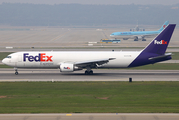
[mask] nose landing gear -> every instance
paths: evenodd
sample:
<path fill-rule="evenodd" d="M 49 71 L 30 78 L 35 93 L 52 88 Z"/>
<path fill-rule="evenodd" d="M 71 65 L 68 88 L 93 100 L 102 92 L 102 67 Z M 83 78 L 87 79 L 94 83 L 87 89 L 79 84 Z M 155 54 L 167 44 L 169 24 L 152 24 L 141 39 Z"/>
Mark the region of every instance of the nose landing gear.
<path fill-rule="evenodd" d="M 13 68 L 15 69 L 15 75 L 18 75 L 18 69 L 17 68 Z"/>

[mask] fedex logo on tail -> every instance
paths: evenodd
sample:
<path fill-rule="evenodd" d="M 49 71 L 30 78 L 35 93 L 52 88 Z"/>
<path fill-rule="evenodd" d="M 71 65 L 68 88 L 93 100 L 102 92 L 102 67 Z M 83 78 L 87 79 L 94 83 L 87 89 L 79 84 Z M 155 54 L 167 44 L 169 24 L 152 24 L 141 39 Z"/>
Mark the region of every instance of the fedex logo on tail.
<path fill-rule="evenodd" d="M 154 40 L 154 44 L 167 44 L 167 41 L 162 40 L 160 41 Z"/>
<path fill-rule="evenodd" d="M 36 56 L 29 55 L 29 53 L 24 53 L 23 55 L 23 59 L 24 63 L 26 60 L 31 62 L 35 61 L 36 62 L 49 62 L 47 61 L 52 62 L 53 62 L 52 59 L 53 56 L 47 56 L 46 53 L 40 53 Z"/>

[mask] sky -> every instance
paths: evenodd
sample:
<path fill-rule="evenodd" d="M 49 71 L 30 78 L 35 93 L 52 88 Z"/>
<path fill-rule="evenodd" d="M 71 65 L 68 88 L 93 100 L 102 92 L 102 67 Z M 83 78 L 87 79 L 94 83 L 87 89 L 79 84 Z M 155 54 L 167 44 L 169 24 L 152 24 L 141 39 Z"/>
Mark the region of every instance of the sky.
<path fill-rule="evenodd" d="M 179 3 L 179 0 L 0 0 L 0 4 L 4 3 L 2 2 L 9 3 L 25 3 L 42 4 L 52 4 L 50 5 L 57 4 L 68 4 L 72 3 L 85 4 L 101 4 L 110 5 L 108 4 L 117 5 L 134 4 L 142 4 L 140 5 L 154 4 L 171 5 Z"/>

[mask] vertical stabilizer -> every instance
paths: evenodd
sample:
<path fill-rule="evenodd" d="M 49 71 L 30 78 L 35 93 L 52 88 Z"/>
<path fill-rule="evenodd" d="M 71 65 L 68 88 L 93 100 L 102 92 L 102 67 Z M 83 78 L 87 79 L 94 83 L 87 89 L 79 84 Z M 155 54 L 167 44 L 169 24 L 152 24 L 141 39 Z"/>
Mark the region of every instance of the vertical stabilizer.
<path fill-rule="evenodd" d="M 162 31 L 169 23 L 169 21 L 166 21 L 158 31 Z"/>
<path fill-rule="evenodd" d="M 142 50 L 138 57 L 128 66 L 130 67 L 134 67 L 143 65 L 152 64 L 154 63 L 163 61 L 171 59 L 171 54 L 165 54 L 167 48 L 170 41 L 172 35 L 175 28 L 176 24 L 169 24 L 156 38 L 152 40 L 150 44 Z"/>
<path fill-rule="evenodd" d="M 167 48 L 169 43 L 175 27 L 177 25 L 175 24 L 170 24 L 154 39 L 142 52 L 160 54 L 158 55 L 163 55 L 165 52 Z"/>

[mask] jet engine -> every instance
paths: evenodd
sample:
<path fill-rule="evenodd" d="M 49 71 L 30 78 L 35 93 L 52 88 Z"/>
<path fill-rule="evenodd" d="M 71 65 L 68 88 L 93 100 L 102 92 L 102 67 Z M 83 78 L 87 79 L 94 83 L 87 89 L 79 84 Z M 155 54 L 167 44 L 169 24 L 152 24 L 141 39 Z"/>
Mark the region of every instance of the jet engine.
<path fill-rule="evenodd" d="M 77 70 L 81 70 L 83 69 L 75 66 L 74 65 L 73 63 L 61 63 L 60 66 L 60 72 L 72 72 Z"/>

